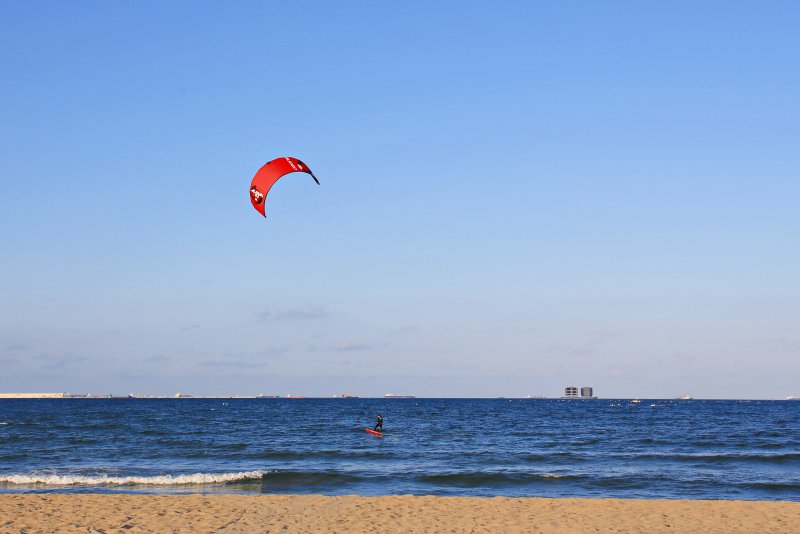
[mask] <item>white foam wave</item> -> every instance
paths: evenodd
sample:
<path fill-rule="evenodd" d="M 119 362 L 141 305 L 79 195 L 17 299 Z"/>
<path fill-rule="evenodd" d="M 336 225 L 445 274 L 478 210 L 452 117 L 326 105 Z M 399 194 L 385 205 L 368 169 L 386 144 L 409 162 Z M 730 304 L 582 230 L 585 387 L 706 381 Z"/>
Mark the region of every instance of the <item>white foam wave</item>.
<path fill-rule="evenodd" d="M 249 471 L 247 472 L 225 473 L 198 473 L 182 475 L 136 476 L 117 477 L 111 476 L 89 476 L 22 474 L 0 475 L 0 483 L 24 485 L 39 484 L 54 486 L 77 485 L 184 485 L 215 484 L 232 482 L 240 480 L 260 479 L 267 471 Z"/>

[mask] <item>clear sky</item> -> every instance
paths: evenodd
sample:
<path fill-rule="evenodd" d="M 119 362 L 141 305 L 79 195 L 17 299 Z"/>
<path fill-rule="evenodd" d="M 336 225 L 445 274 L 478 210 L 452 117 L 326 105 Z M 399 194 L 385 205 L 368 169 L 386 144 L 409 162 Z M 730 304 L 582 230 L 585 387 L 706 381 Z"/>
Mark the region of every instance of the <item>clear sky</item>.
<path fill-rule="evenodd" d="M 668 2 L 2 2 L 0 13 L 0 391 L 310 395 L 412 393 L 421 396 L 558 396 L 566 385 L 591 385 L 601 397 L 800 397 L 800 4 L 793 1 L 741 2 Z M 302 174 L 286 176 L 269 193 L 266 221 L 249 205 L 249 180 L 262 163 L 284 154 L 301 158 L 317 173 L 321 187 Z"/>

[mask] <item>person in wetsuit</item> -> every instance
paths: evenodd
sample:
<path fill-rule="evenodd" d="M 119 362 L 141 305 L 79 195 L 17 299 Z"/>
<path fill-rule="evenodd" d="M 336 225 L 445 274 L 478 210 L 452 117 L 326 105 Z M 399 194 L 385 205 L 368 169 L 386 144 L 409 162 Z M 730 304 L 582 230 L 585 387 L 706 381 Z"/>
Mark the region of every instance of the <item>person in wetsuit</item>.
<path fill-rule="evenodd" d="M 382 426 L 383 424 L 383 419 L 381 415 L 382 414 L 377 414 L 377 420 L 373 430 L 378 432 L 382 432 L 383 430 Z"/>

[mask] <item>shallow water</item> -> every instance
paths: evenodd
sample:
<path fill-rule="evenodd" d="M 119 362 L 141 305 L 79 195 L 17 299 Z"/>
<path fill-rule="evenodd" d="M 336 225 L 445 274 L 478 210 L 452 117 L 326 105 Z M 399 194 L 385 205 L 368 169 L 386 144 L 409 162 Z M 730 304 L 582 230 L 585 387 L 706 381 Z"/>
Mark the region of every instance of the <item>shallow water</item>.
<path fill-rule="evenodd" d="M 0 399 L 0 492 L 178 492 L 472 495 L 784 500 L 800 501 L 800 401 L 727 401 L 629 400 L 327 399 Z M 373 424 L 376 412 L 383 413 L 385 436 L 379 439 L 363 431 Z"/>

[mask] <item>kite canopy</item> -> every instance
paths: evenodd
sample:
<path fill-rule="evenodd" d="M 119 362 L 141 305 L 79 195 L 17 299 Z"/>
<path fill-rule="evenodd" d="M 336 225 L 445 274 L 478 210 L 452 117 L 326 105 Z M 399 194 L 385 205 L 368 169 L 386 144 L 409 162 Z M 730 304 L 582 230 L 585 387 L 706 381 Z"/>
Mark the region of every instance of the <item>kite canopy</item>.
<path fill-rule="evenodd" d="M 295 172 L 303 172 L 309 174 L 319 186 L 319 182 L 310 169 L 301 161 L 292 157 L 279 157 L 267 163 L 259 169 L 252 180 L 250 190 L 250 196 L 251 202 L 254 208 L 265 217 L 265 202 L 268 192 L 275 182 L 283 176 Z"/>

